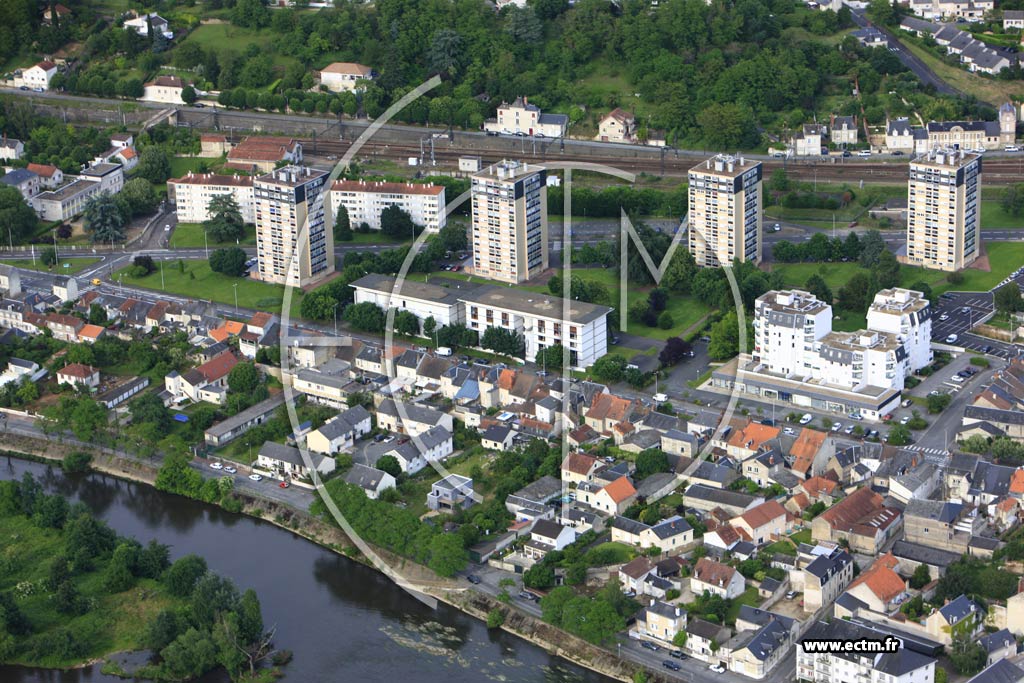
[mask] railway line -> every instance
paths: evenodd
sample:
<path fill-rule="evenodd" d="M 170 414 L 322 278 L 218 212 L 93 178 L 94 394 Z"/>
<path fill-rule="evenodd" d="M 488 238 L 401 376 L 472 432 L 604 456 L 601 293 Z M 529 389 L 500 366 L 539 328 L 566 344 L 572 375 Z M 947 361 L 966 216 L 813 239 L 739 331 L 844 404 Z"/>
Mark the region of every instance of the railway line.
<path fill-rule="evenodd" d="M 584 152 L 561 147 L 557 141 L 549 140 L 535 144 L 531 140 L 515 144 L 507 150 L 480 149 L 472 145 L 451 144 L 446 139 L 435 144 L 432 153 L 428 145 L 368 141 L 360 149 L 356 160 L 388 159 L 405 165 L 410 157 L 420 158 L 428 170 L 431 156 L 438 166 L 450 167 L 457 165 L 458 158 L 469 155 L 481 156 L 485 162 L 496 161 L 502 157 L 519 159 L 531 163 L 566 162 L 573 163 L 601 163 L 633 173 L 685 178 L 689 169 L 709 154 L 675 152 L 667 149 L 660 156 L 645 149 L 632 156 L 624 156 L 619 149 L 617 154 L 602 154 L 600 148 L 591 147 Z M 778 168 L 785 168 L 791 178 L 808 181 L 884 184 L 903 184 L 908 176 L 907 161 L 864 161 L 833 157 L 828 161 L 763 159 L 766 176 Z M 1019 158 L 993 158 L 984 161 L 984 180 L 987 185 L 1005 185 L 1024 182 L 1024 154 Z M 320 139 L 303 143 L 308 153 L 333 160 L 340 159 L 351 147 L 352 142 Z"/>

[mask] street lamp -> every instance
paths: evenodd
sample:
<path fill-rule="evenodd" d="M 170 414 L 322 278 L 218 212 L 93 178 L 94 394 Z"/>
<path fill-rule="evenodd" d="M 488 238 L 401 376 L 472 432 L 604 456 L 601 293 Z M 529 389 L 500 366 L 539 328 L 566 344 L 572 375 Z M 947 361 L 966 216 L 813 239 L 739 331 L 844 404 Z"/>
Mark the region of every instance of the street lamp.
<path fill-rule="evenodd" d="M 337 321 L 337 313 L 338 307 L 340 302 L 336 301 L 333 308 L 334 322 L 334 334 L 336 338 L 338 336 Z"/>
<path fill-rule="evenodd" d="M 237 289 L 238 283 L 234 283 L 233 286 L 234 294 L 235 306 L 235 310 L 236 316 L 238 313 L 238 304 Z"/>

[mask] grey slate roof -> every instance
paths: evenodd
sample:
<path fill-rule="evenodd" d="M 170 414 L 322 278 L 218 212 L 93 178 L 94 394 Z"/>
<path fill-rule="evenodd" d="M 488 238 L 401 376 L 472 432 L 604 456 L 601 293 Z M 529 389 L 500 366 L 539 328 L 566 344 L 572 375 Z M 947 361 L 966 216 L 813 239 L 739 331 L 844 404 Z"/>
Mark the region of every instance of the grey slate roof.
<path fill-rule="evenodd" d="M 913 498 L 907 503 L 905 515 L 915 517 L 931 519 L 944 524 L 951 524 L 955 522 L 963 508 L 963 504 L 943 501 L 925 500 Z"/>
<path fill-rule="evenodd" d="M 552 498 L 561 493 L 562 488 L 561 481 L 557 478 L 550 475 L 546 475 L 510 495 L 511 496 L 526 501 L 538 503 L 545 503 Z"/>
<path fill-rule="evenodd" d="M 1006 659 L 1000 659 L 969 680 L 968 683 L 1019 683 L 1024 677 L 1024 669 L 1012 663 Z"/>
<path fill-rule="evenodd" d="M 897 558 L 905 559 L 938 567 L 946 567 L 960 559 L 960 555 L 956 553 L 909 542 L 899 539 L 893 546 L 892 551 Z"/>
<path fill-rule="evenodd" d="M 360 464 L 354 464 L 344 477 L 346 482 L 352 484 L 359 486 L 365 490 L 371 490 L 376 491 L 379 484 L 382 478 L 386 473 L 378 469 Z"/>
<path fill-rule="evenodd" d="M 31 180 L 36 174 L 23 168 L 17 168 L 12 170 L 0 178 L 0 180 L 3 184 L 15 187 Z"/>
<path fill-rule="evenodd" d="M 1017 648 L 1016 637 L 1007 629 L 1003 628 L 997 632 L 983 636 L 978 641 L 988 654 L 1000 649 L 1012 645 L 1015 652 Z"/>
<path fill-rule="evenodd" d="M 900 648 L 895 652 L 880 654 L 876 660 L 874 668 L 878 671 L 894 677 L 899 677 L 927 666 L 933 662 L 931 658 L 908 649 Z"/>
<path fill-rule="evenodd" d="M 415 403 L 403 403 L 404 411 L 405 416 L 410 420 L 417 423 L 434 425 L 438 425 L 443 417 L 443 413 L 432 408 Z M 377 407 L 377 412 L 385 415 L 397 417 L 403 419 L 396 406 L 396 401 L 392 399 L 386 399 Z"/>
<path fill-rule="evenodd" d="M 938 610 L 947 623 L 954 625 L 960 622 L 971 614 L 980 610 L 980 608 L 975 602 L 963 595 L 961 595 Z"/>

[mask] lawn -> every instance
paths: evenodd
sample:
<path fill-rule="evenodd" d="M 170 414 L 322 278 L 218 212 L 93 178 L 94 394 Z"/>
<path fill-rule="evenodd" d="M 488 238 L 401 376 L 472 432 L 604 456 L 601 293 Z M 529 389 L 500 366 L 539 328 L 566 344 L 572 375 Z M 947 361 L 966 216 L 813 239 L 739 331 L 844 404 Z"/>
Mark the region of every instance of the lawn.
<path fill-rule="evenodd" d="M 274 35 L 270 29 L 254 30 L 227 24 L 203 24 L 190 33 L 184 43 L 196 43 L 205 50 L 212 49 L 217 52 L 230 51 L 240 54 L 245 52 L 250 45 L 255 45 L 272 56 L 274 65 L 285 66 L 295 62 L 294 58 L 281 55 L 271 48 Z"/>
<path fill-rule="evenodd" d="M 60 259 L 59 267 L 51 268 L 42 264 L 41 260 L 37 257 L 34 263 L 30 260 L 8 259 L 0 260 L 0 263 L 11 265 L 24 270 L 28 270 L 46 272 L 59 272 L 63 274 L 74 274 L 95 263 L 100 260 L 98 258 L 86 257 L 81 257 Z M 63 267 L 66 263 L 67 268 Z"/>
<path fill-rule="evenodd" d="M 128 267 L 116 272 L 113 278 L 115 282 L 123 277 L 123 284 L 156 290 L 200 300 L 208 300 L 231 305 L 235 305 L 235 289 L 237 284 L 237 304 L 241 307 L 281 313 L 284 285 L 269 284 L 246 278 L 236 278 L 212 272 L 206 260 L 185 260 L 184 271 L 180 270 L 177 262 L 164 262 L 162 286 L 160 270 L 142 278 L 130 277 Z M 293 302 L 297 304 L 298 297 L 293 295 Z"/>
<path fill-rule="evenodd" d="M 796 549 L 791 543 L 784 541 L 778 541 L 776 542 L 764 547 L 760 552 L 760 556 L 768 558 L 772 557 L 774 554 L 779 553 L 792 556 L 796 556 Z"/>
<path fill-rule="evenodd" d="M 397 238 L 386 234 L 381 231 L 372 231 L 368 233 L 364 233 L 353 231 L 353 240 L 346 242 L 335 241 L 335 246 L 356 245 L 374 245 L 379 244 L 391 247 L 411 244 L 412 240 L 408 238 Z"/>
<path fill-rule="evenodd" d="M 731 625 L 735 623 L 742 605 L 748 605 L 754 607 L 759 606 L 762 601 L 759 595 L 756 587 L 751 586 L 745 590 L 742 594 L 735 598 L 733 598 L 725 618 L 725 623 Z"/>
<path fill-rule="evenodd" d="M 1024 228 L 1024 216 L 1014 216 L 1005 211 L 1001 206 L 999 200 L 986 200 L 982 199 L 982 205 L 981 224 L 983 229 L 1017 229 Z"/>
<path fill-rule="evenodd" d="M 204 229 L 202 224 L 194 223 L 178 223 L 173 231 L 170 242 L 171 248 L 202 248 L 207 245 L 211 248 L 223 246 L 235 246 L 235 241 L 223 242 L 209 241 L 208 245 L 204 240 Z M 255 227 L 251 225 L 246 225 L 246 234 L 239 243 L 243 245 L 256 245 Z"/>
<path fill-rule="evenodd" d="M 637 555 L 636 549 L 626 544 L 615 542 L 604 542 L 588 550 L 586 555 L 592 558 L 598 558 L 606 565 L 627 563 Z"/>
<path fill-rule="evenodd" d="M 191 171 L 196 172 L 204 171 L 204 169 L 213 169 L 224 163 L 225 157 L 212 158 L 204 157 L 174 156 L 169 159 L 171 170 L 171 178 L 179 178 Z"/>
<path fill-rule="evenodd" d="M 803 543 L 810 544 L 812 541 L 812 532 L 810 528 L 805 528 L 791 535 L 790 538 L 795 544 Z"/>

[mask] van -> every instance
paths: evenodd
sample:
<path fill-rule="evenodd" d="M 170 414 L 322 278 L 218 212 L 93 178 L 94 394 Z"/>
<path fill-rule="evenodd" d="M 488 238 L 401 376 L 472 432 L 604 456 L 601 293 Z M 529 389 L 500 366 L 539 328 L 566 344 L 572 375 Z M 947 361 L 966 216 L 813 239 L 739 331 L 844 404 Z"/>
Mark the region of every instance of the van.
<path fill-rule="evenodd" d="M 450 356 L 454 353 L 450 347 L 442 347 L 437 347 L 436 352 L 438 356 Z"/>
<path fill-rule="evenodd" d="M 652 397 L 655 402 L 660 404 L 668 401 L 668 396 L 664 393 L 657 393 Z"/>
<path fill-rule="evenodd" d="M 813 416 L 810 414 L 805 414 L 799 419 L 799 424 L 804 425 L 809 424 L 813 420 Z"/>

